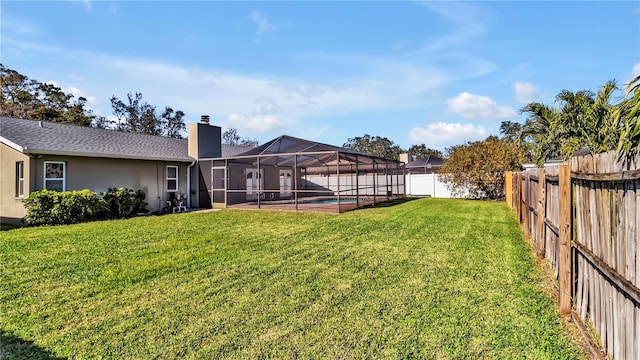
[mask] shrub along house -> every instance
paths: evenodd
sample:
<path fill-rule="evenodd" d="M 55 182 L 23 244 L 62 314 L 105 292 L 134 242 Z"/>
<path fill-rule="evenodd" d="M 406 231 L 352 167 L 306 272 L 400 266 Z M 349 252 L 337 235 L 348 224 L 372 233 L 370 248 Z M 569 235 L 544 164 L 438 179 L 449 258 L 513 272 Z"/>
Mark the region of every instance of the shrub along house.
<path fill-rule="evenodd" d="M 188 140 L 124 132 L 42 121 L 0 117 L 0 223 L 18 222 L 26 215 L 22 200 L 32 192 L 44 189 L 50 189 L 59 191 L 88 189 L 99 193 L 115 186 L 145 191 L 149 211 L 162 210 L 172 199 L 181 199 L 188 208 L 211 207 L 211 202 L 197 164 L 197 159 L 231 155 L 248 150 L 244 147 L 221 145 L 221 127 L 209 125 L 208 116 L 202 116 L 202 122 L 188 125 Z"/>

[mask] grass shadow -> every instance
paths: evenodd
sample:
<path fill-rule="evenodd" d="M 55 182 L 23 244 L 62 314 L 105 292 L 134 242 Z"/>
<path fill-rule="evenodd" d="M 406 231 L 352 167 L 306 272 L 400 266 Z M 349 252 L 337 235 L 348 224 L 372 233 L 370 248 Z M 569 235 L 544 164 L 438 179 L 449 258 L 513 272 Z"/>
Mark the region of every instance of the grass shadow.
<path fill-rule="evenodd" d="M 25 226 L 24 222 L 20 223 L 0 223 L 0 231 L 7 231 L 20 228 L 25 227 Z"/>
<path fill-rule="evenodd" d="M 53 360 L 64 359 L 53 355 L 47 351 L 36 345 L 31 341 L 22 339 L 15 336 L 4 331 L 0 331 L 0 359 L 25 359 L 48 360 Z"/>
<path fill-rule="evenodd" d="M 383 208 L 390 207 L 402 204 L 419 199 L 418 197 L 403 197 L 405 198 L 395 199 L 373 204 L 362 207 L 361 209 L 374 208 Z"/>

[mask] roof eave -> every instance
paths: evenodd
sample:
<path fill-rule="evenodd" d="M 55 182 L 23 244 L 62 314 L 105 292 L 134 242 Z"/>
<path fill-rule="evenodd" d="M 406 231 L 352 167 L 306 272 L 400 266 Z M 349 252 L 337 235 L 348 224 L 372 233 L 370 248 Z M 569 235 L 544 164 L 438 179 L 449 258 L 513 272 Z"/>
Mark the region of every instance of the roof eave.
<path fill-rule="evenodd" d="M 178 162 L 192 162 L 196 159 L 190 157 L 186 158 L 155 157 L 147 156 L 140 156 L 121 154 L 112 154 L 100 153 L 82 152 L 62 151 L 43 149 L 24 149 L 24 154 L 37 155 L 50 155 L 65 156 L 84 157 L 103 158 L 120 159 L 143 160 L 159 161 Z"/>
<path fill-rule="evenodd" d="M 25 148 L 1 136 L 0 137 L 0 143 L 2 143 L 18 151 L 23 153 L 25 152 Z"/>

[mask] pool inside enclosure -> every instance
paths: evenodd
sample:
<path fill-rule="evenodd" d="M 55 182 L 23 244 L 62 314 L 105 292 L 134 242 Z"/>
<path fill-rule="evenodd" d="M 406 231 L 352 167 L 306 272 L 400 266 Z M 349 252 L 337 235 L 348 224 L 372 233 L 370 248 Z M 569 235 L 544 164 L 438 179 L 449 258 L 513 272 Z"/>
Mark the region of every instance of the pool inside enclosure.
<path fill-rule="evenodd" d="M 287 136 L 282 136 L 263 145 L 233 157 L 209 159 L 201 159 L 199 162 L 203 175 L 201 190 L 206 188 L 206 192 L 200 191 L 201 200 L 209 201 L 214 208 L 248 208 L 342 212 L 368 205 L 405 197 L 404 168 L 400 162 L 363 154 L 347 149 Z"/>

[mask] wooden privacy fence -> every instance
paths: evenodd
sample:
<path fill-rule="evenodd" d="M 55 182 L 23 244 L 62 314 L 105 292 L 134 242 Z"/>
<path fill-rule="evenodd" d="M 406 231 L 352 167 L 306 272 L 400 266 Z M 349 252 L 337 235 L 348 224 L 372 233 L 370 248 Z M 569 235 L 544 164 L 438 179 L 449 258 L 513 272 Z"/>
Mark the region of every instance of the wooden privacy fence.
<path fill-rule="evenodd" d="M 559 283 L 559 305 L 561 313 L 590 324 L 598 334 L 603 348 L 608 356 L 615 359 L 640 359 L 640 245 L 637 241 L 640 237 L 640 155 L 634 163 L 625 165 L 615 161 L 616 153 L 605 153 L 600 155 L 576 157 L 565 164 L 507 174 L 506 198 L 510 207 L 516 211 L 526 236 L 531 242 L 539 258 L 547 258 Z"/>

